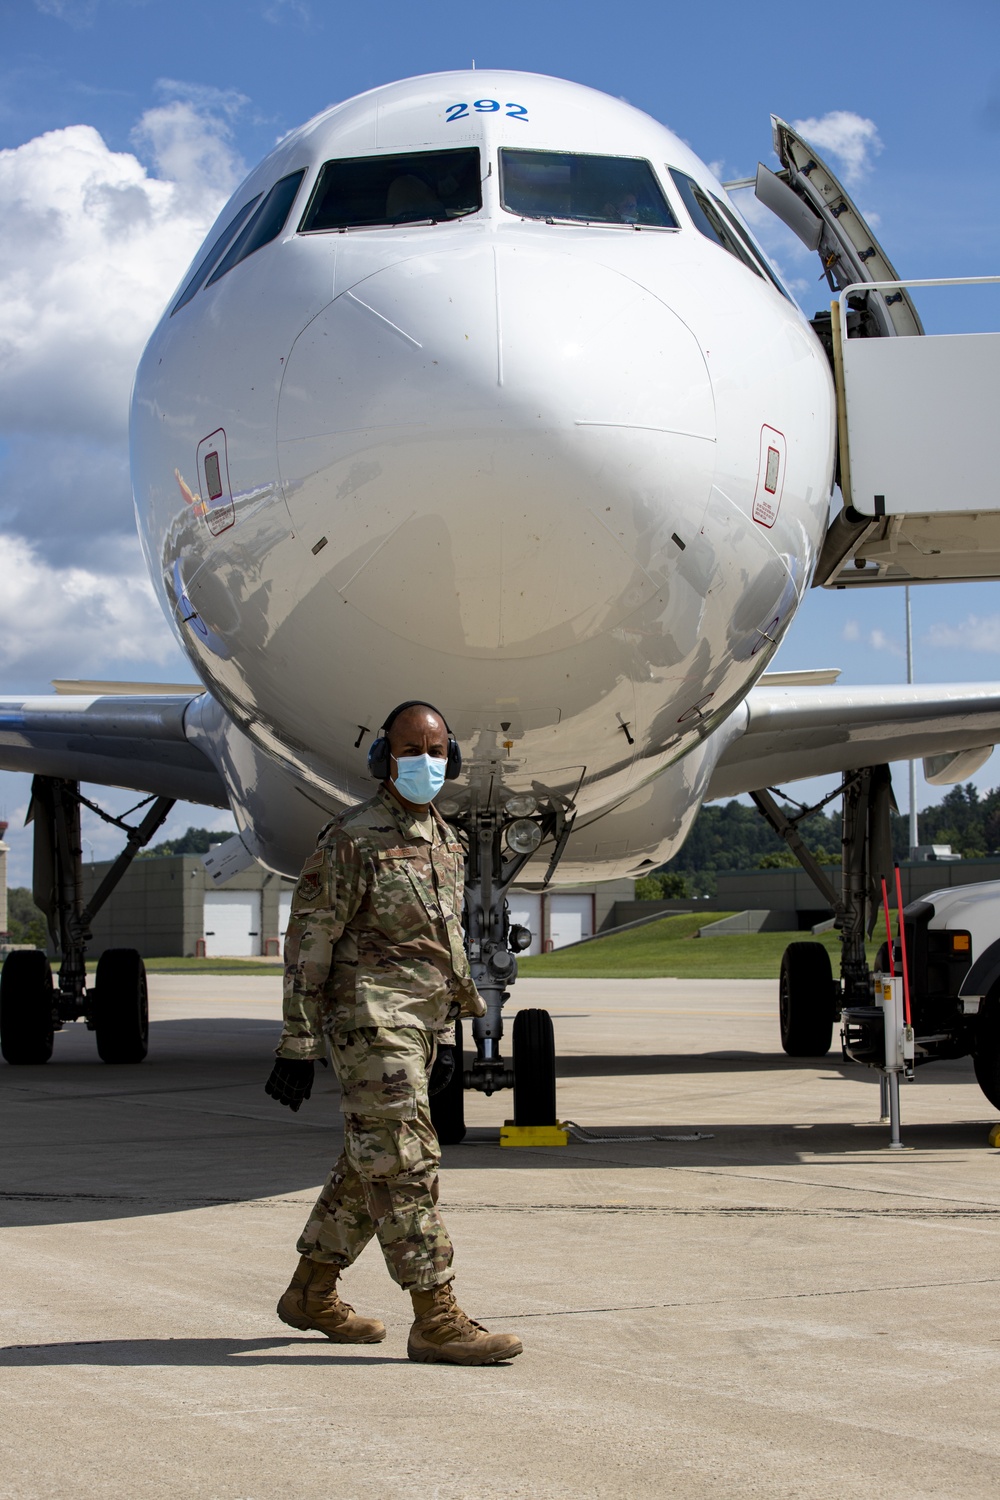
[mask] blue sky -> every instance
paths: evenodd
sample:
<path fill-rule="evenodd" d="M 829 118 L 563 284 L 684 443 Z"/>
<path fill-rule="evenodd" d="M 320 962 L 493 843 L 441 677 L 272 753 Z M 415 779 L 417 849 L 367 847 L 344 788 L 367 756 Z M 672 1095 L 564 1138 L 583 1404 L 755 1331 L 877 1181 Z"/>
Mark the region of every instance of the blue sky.
<path fill-rule="evenodd" d="M 885 4 L 857 21 L 734 4 L 512 2 L 500 7 L 384 0 L 376 9 L 291 0 L 0 0 L 0 519 L 6 588 L 0 600 L 0 693 L 45 690 L 54 675 L 186 681 L 190 675 L 147 593 L 131 526 L 126 437 L 128 383 L 138 350 L 218 207 L 241 176 L 284 133 L 332 102 L 398 77 L 476 64 L 556 74 L 628 99 L 669 125 L 728 178 L 752 174 L 759 158 L 771 163 L 769 114 L 817 122 L 818 144 L 842 172 L 901 275 L 983 275 L 999 270 L 1000 6 L 979 0 Z M 901 681 L 904 676 L 902 591 L 877 589 L 860 596 L 813 591 L 782 649 L 778 667 L 841 666 L 845 682 Z M 913 590 L 918 681 L 1000 679 L 1000 596 L 994 586 L 932 587 Z M 931 331 L 1000 327 L 1000 298 L 927 294 L 919 306 Z M 827 303 L 817 264 L 783 230 L 755 222 L 809 314 Z M 16 831 L 27 801 L 27 779 L 0 776 L 0 802 L 11 818 L 14 881 L 27 879 L 27 839 Z M 110 846 L 102 829 L 87 825 L 98 856 Z M 204 817 L 181 807 L 167 831 Z M 977 777 L 983 787 L 1000 779 L 993 760 Z M 130 216 L 118 233 L 110 208 Z"/>

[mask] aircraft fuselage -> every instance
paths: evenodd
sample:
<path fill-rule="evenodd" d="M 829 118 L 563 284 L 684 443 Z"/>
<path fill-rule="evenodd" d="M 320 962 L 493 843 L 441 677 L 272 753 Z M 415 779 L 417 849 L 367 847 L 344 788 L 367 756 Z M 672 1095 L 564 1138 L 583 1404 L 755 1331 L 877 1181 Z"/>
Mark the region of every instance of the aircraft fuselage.
<path fill-rule="evenodd" d="M 291 195 L 281 232 L 225 270 L 225 245 L 190 297 L 175 296 L 144 352 L 133 395 L 132 462 L 139 527 L 153 582 L 185 650 L 224 711 L 270 761 L 335 805 L 367 796 L 366 749 L 392 703 L 415 695 L 439 704 L 461 742 L 467 768 L 444 807 L 531 790 L 573 799 L 579 814 L 563 876 L 632 874 L 683 833 L 696 808 L 716 734 L 772 657 L 808 584 L 827 520 L 834 464 L 834 389 L 821 345 L 744 234 L 742 257 L 711 237 L 697 215 L 733 213 L 716 178 L 677 137 L 638 110 L 586 88 L 534 75 L 475 71 L 405 80 L 334 107 L 282 141 L 227 203 L 194 266 L 247 204 Z M 372 163 L 384 162 L 386 208 L 352 208 L 377 179 Z M 339 217 L 390 215 L 392 222 L 339 224 Z"/>

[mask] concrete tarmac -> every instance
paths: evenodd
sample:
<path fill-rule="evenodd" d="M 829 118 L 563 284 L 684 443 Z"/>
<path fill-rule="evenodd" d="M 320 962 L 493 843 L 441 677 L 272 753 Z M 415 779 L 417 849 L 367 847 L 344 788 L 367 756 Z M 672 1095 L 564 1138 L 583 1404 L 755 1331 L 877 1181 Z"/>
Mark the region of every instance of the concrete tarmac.
<path fill-rule="evenodd" d="M 986 1143 L 995 1114 L 977 1089 L 968 1061 L 927 1067 L 903 1093 L 903 1139 L 911 1151 L 889 1154 L 875 1075 L 830 1056 L 804 1066 L 779 1052 L 773 982 L 522 980 L 516 1003 L 551 1009 L 560 1053 L 559 1114 L 611 1139 L 545 1150 L 501 1150 L 496 1129 L 511 1109 L 510 1095 L 468 1098 L 469 1139 L 445 1151 L 441 1202 L 456 1244 L 456 1290 L 465 1309 L 493 1329 L 519 1332 L 526 1352 L 508 1365 L 478 1370 L 410 1364 L 404 1355 L 410 1308 L 372 1245 L 344 1280 L 351 1301 L 389 1325 L 385 1344 L 351 1349 L 286 1329 L 272 1311 L 296 1261 L 293 1245 L 341 1138 L 336 1092 L 328 1074 L 296 1117 L 262 1093 L 279 1024 L 279 979 L 154 975 L 151 1057 L 139 1067 L 103 1066 L 85 1029 L 67 1028 L 46 1068 L 0 1067 L 3 1345 L 0 1496 L 14 1500 L 183 1497 L 187 1500 L 505 1500 L 509 1497 L 865 1497 L 995 1497 L 1000 1486 L 1000 1426 L 991 1381 L 1000 1371 L 1000 1201 L 997 1154 Z M 626 1140 L 628 1135 L 700 1135 L 698 1140 Z"/>

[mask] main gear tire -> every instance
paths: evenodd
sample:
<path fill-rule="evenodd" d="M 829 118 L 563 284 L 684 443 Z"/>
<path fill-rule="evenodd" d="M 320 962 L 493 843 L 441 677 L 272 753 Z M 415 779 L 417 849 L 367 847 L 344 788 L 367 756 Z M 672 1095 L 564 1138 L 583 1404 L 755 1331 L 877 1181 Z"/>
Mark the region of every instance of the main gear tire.
<path fill-rule="evenodd" d="M 37 1065 L 47 1063 L 52 1054 L 54 1033 L 53 1009 L 54 997 L 51 967 L 45 954 L 39 950 L 18 950 L 8 954 L 0 974 L 0 1051 L 7 1062 L 13 1065 Z"/>
<path fill-rule="evenodd" d="M 789 944 L 782 957 L 779 980 L 779 1022 L 782 1048 L 787 1055 L 794 1057 L 824 1057 L 829 1050 L 832 1039 L 834 1012 L 834 987 L 830 957 L 825 947 L 815 941 Z"/>
<path fill-rule="evenodd" d="M 97 963 L 92 1014 L 98 1053 L 102 1061 L 111 1064 L 137 1064 L 146 1057 L 148 1049 L 148 996 L 145 966 L 141 956 L 135 949 L 106 949 Z"/>
<path fill-rule="evenodd" d="M 1000 1110 L 1000 992 L 993 991 L 983 999 L 978 1021 L 973 1062 L 976 1079 L 984 1095 L 993 1107 Z"/>
<path fill-rule="evenodd" d="M 441 1145 L 460 1144 L 466 1135 L 464 1108 L 463 1030 L 461 1020 L 455 1020 L 455 1054 L 456 1064 L 452 1078 L 445 1088 L 430 1098 L 431 1120 Z"/>
<path fill-rule="evenodd" d="M 556 1108 L 556 1083 L 554 1034 L 551 1016 L 546 1010 L 531 1008 L 516 1013 L 513 1028 L 514 1098 L 514 1123 L 518 1126 L 553 1125 L 557 1123 Z"/>

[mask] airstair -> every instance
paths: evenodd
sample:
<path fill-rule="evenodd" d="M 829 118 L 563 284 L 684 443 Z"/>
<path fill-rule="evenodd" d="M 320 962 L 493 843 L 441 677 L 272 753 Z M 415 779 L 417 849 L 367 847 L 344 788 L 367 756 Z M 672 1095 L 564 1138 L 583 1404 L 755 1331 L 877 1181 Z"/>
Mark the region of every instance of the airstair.
<path fill-rule="evenodd" d="M 791 126 L 773 116 L 774 145 L 783 169 L 776 174 L 761 164 L 754 183 L 756 196 L 820 256 L 825 276 L 836 295 L 829 314 L 819 314 L 812 323 L 831 355 L 837 390 L 839 480 L 844 506 L 829 526 L 813 585 L 834 588 L 1000 579 L 1000 470 L 992 446 L 1000 384 L 1000 333 L 926 334 L 909 292 L 916 288 L 982 287 L 1000 284 L 1000 276 L 901 280 L 864 219 L 833 173 Z"/>
<path fill-rule="evenodd" d="M 1000 283 L 1000 277 L 854 283 L 841 291 L 832 309 L 832 338 L 837 389 L 840 480 L 845 506 L 828 531 L 815 582 L 830 588 L 1000 579 L 1000 472 L 993 449 L 997 402 L 1000 391 L 1000 333 L 924 334 L 918 337 L 849 337 L 848 309 L 852 298 L 890 295 L 905 288 L 974 286 Z"/>

